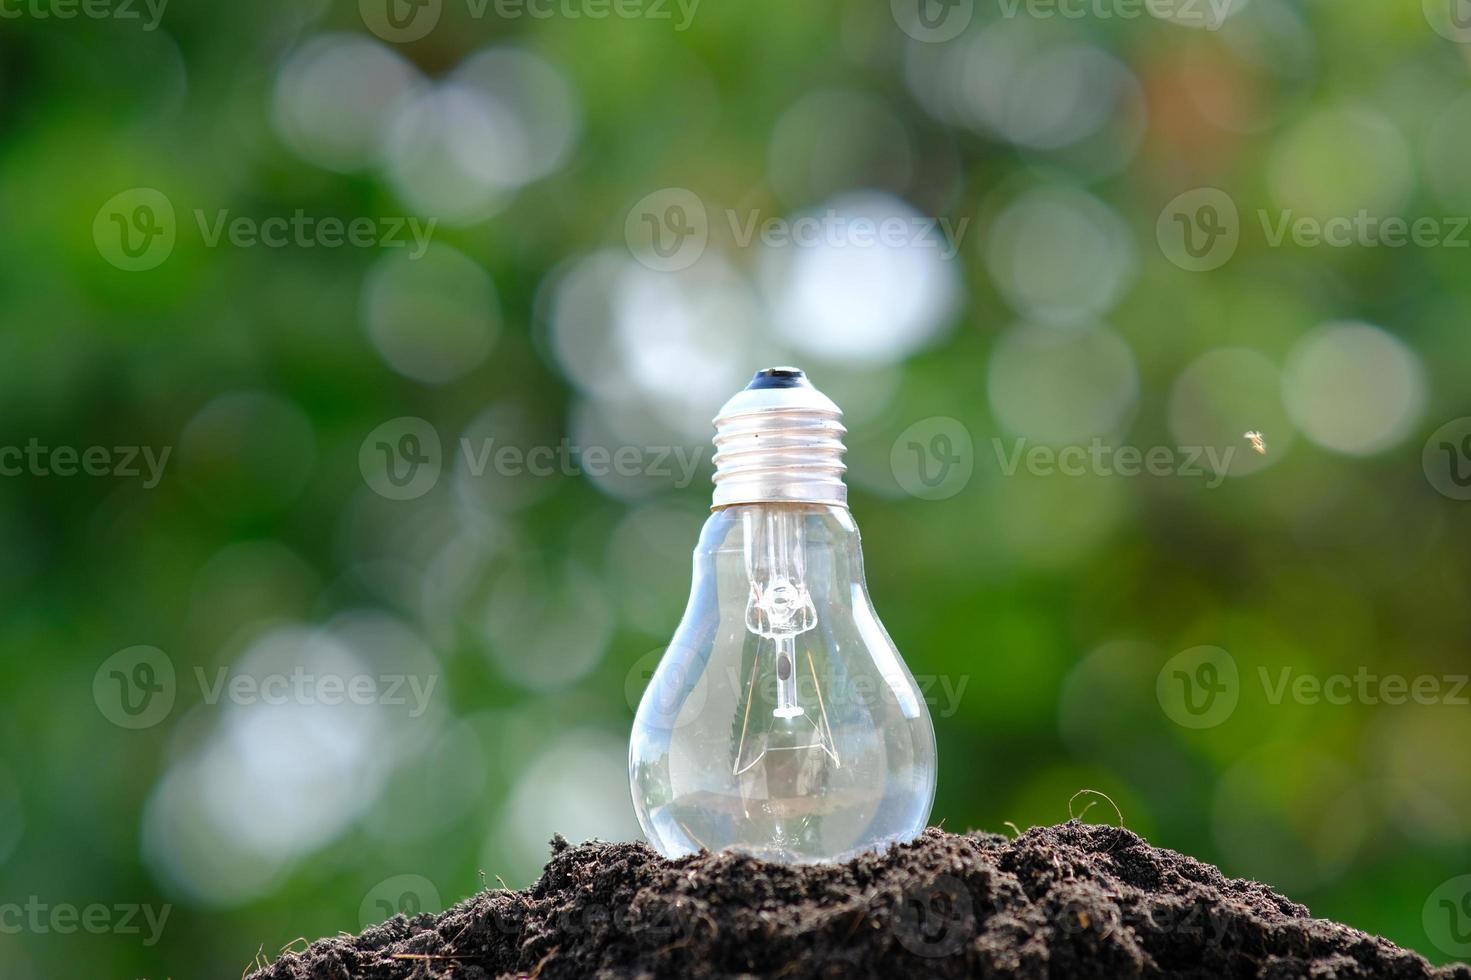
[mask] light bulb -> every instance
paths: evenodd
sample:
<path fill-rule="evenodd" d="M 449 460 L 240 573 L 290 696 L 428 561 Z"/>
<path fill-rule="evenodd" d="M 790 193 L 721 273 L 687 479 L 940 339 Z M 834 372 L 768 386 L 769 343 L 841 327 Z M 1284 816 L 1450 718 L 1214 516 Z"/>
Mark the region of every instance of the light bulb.
<path fill-rule="evenodd" d="M 692 590 L 686 611 L 640 702 L 630 742 L 630 782 L 637 815 L 648 840 L 667 858 L 729 847 L 782 863 L 836 861 L 913 838 L 924 829 L 934 797 L 936 755 L 932 721 L 913 678 L 874 611 L 865 585 L 858 532 L 847 507 L 839 408 L 793 367 L 763 370 L 716 415 L 714 503 L 694 553 Z"/>

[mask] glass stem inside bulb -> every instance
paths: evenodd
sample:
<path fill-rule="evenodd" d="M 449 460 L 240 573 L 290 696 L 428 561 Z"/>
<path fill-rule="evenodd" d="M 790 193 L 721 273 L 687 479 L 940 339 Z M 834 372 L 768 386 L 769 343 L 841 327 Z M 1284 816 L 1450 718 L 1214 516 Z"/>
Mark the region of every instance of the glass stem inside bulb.
<path fill-rule="evenodd" d="M 775 505 L 747 510 L 743 515 L 746 571 L 750 588 L 745 620 L 748 632 L 757 637 L 745 699 L 745 708 L 734 765 L 735 774 L 747 773 L 773 750 L 786 756 L 811 750 L 824 752 L 836 766 L 841 764 L 835 748 L 817 673 L 810 654 L 798 649 L 798 637 L 817 627 L 816 607 L 808 585 L 802 514 L 789 507 Z M 752 718 L 753 707 L 761 700 L 762 679 L 773 674 L 775 679 L 774 700 L 758 711 L 771 713 L 767 722 Z M 813 700 L 803 705 L 803 694 Z"/>
<path fill-rule="evenodd" d="M 776 717 L 787 718 L 799 716 L 805 713 L 803 708 L 797 702 L 795 674 L 795 638 L 790 636 L 776 638 L 777 705 L 773 712 Z"/>

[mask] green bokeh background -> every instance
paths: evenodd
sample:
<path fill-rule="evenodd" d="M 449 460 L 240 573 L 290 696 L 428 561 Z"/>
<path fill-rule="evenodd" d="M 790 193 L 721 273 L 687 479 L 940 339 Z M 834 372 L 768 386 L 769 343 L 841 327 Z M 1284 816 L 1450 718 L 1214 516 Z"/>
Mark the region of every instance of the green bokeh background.
<path fill-rule="evenodd" d="M 1435 930 L 1433 891 L 1471 868 L 1471 706 L 1274 699 L 1263 675 L 1462 676 L 1468 669 L 1469 504 L 1446 493 L 1436 429 L 1471 412 L 1471 248 L 1271 245 L 1257 216 L 1371 214 L 1454 224 L 1471 204 L 1471 47 L 1435 30 L 1435 4 L 1240 2 L 1210 27 L 1098 13 L 1134 7 L 934 6 L 960 34 L 926 41 L 901 2 L 702 2 L 684 30 L 680 14 L 524 16 L 445 0 L 432 30 L 401 43 L 374 37 L 372 3 L 172 3 L 157 22 L 47 16 L 12 4 L 0 27 L 0 445 L 170 447 L 163 479 L 22 474 L 0 478 L 0 903 L 170 907 L 162 938 L 0 928 L 4 976 L 227 977 L 295 939 L 358 931 L 381 896 L 448 905 L 498 877 L 528 884 L 553 832 L 619 834 L 631 825 L 621 760 L 643 671 L 678 621 L 709 486 L 708 418 L 753 369 L 795 359 L 849 411 L 852 496 L 876 606 L 914 672 L 933 681 L 941 776 L 933 820 L 952 830 L 1059 822 L 1080 788 L 1103 790 L 1148 839 L 1275 885 L 1312 909 L 1447 962 L 1461 951 Z M 284 65 L 322 37 L 377 47 L 428 86 L 481 49 L 516 46 L 560 76 L 576 108 L 564 155 L 471 216 L 431 214 L 414 170 L 362 154 L 334 170 L 314 150 L 361 121 L 328 99 L 292 137 L 279 120 Z M 932 257 L 886 286 L 829 276 L 812 286 L 838 310 L 857 289 L 881 324 L 910 289 L 936 300 L 911 336 L 865 339 L 780 325 L 762 247 L 732 240 L 724 214 L 780 219 L 857 192 L 966 225 L 953 260 Z M 463 432 L 514 445 L 680 446 L 702 455 L 694 482 L 491 473 L 397 502 L 374 493 L 358 456 L 370 432 L 400 416 L 426 419 L 451 452 Z M 208 703 L 196 682 L 270 644 L 287 665 L 313 629 L 334 635 L 375 672 L 434 677 L 431 712 L 341 723 L 363 739 L 337 758 L 333 709 Z M 370 332 L 374 280 L 403 250 L 208 245 L 194 214 L 439 219 L 429 266 L 449 277 L 408 291 L 397 361 Z M 1199 436 L 1246 469 L 1225 478 L 1003 471 L 1016 445 L 1182 446 Z M 688 188 L 710 212 L 710 244 L 692 268 L 660 273 L 625 233 L 632 208 L 662 188 Z M 113 724 L 93 682 L 106 659 L 137 644 L 159 648 L 176 670 L 176 704 L 163 720 L 137 731 Z M 1160 213 L 1182 192 L 1219 187 L 1239 209 L 1239 247 L 1219 268 L 1193 273 L 1172 260 Z M 174 249 L 154 269 L 120 269 L 92 233 L 105 203 L 131 188 L 156 188 L 174 208 Z M 1201 646 L 1221 648 L 1237 669 L 1235 710 L 1208 728 L 1177 724 L 1170 659 Z M 562 286 L 595 253 L 648 286 L 632 328 L 610 304 L 567 327 Z M 909 464 L 943 424 L 971 473 L 929 494 Z M 1112 375 L 1076 336 L 1103 336 L 1128 369 Z M 423 346 L 444 378 L 406 374 L 402 352 Z M 461 309 L 477 348 L 462 358 L 444 337 Z M 460 172 L 503 149 L 467 137 Z M 1073 353 L 1028 359 L 1038 336 Z M 1269 451 L 1258 460 L 1240 433 L 1261 429 Z M 515 94 L 534 105 L 544 93 L 529 75 Z M 826 115 L 830 91 L 863 111 Z"/>

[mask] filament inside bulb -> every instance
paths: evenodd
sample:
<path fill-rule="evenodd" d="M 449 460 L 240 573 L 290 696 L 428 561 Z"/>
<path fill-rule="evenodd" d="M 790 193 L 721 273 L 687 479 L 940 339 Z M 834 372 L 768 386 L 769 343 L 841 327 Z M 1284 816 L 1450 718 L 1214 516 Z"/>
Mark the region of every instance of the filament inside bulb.
<path fill-rule="evenodd" d="M 750 585 L 745 627 L 757 638 L 750 676 L 744 694 L 746 705 L 733 765 L 736 776 L 751 771 L 772 752 L 821 752 L 834 766 L 841 765 L 826 713 L 820 682 L 809 651 L 804 659 L 796 641 L 818 625 L 815 605 L 805 580 L 806 564 L 802 516 L 789 508 L 776 505 L 748 510 L 743 514 L 746 570 Z M 774 702 L 770 706 L 770 721 L 759 717 L 753 726 L 752 714 L 762 699 L 762 678 L 774 674 Z M 788 763 L 801 767 L 802 760 L 793 758 Z M 814 705 L 803 705 L 804 696 L 809 696 Z"/>

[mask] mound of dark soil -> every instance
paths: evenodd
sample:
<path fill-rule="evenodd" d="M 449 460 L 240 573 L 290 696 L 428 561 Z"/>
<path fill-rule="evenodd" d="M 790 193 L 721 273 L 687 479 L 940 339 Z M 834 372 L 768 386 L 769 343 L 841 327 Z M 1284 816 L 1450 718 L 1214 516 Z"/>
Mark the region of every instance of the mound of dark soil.
<path fill-rule="evenodd" d="M 1347 926 L 1310 918 L 1307 910 L 1255 882 L 1227 879 L 1216 868 L 1149 844 L 1129 831 L 1072 823 L 1028 831 L 1015 840 L 988 834 L 954 835 L 931 829 L 913 843 L 837 866 L 785 867 L 722 852 L 666 862 L 642 844 L 553 844 L 553 855 L 542 877 L 527 891 L 485 891 L 438 916 L 397 917 L 356 937 L 326 938 L 254 975 L 257 980 L 488 980 L 499 977 L 598 978 L 872 977 L 1187 978 L 1471 978 L 1471 967 L 1435 969 L 1417 955 Z"/>

